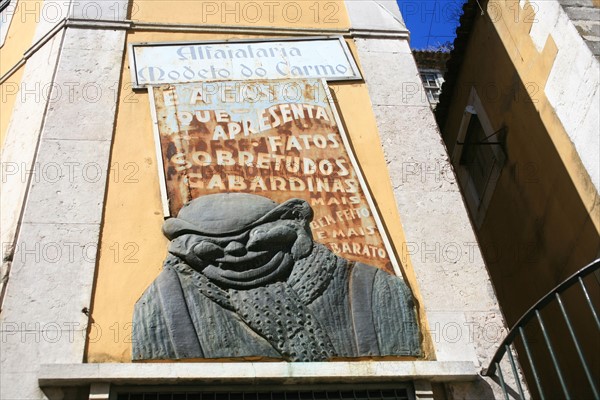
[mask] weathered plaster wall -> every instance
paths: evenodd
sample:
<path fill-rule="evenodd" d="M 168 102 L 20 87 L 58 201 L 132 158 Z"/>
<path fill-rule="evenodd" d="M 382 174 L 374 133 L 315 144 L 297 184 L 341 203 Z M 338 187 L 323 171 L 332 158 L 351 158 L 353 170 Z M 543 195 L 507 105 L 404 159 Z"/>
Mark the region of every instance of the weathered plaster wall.
<path fill-rule="evenodd" d="M 600 0 L 559 0 L 559 2 L 577 30 L 588 46 L 596 58 L 600 61 Z"/>

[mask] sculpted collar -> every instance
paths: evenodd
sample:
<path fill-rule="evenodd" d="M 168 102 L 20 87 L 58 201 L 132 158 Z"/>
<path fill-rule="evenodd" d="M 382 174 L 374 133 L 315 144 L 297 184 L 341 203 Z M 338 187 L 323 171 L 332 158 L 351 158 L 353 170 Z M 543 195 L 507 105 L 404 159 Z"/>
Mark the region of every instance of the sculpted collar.
<path fill-rule="evenodd" d="M 302 302 L 306 305 L 310 304 L 318 297 L 319 297 L 328 286 L 333 276 L 333 271 L 337 268 L 345 268 L 347 262 L 343 259 L 335 256 L 331 251 L 321 244 L 314 244 L 311 254 L 304 258 L 295 262 L 292 272 L 285 282 L 295 291 Z M 225 308 L 234 311 L 234 308 L 230 300 L 230 291 L 244 291 L 237 289 L 223 289 L 218 286 L 209 280 L 209 278 L 179 260 L 179 262 L 175 262 L 171 265 L 178 273 L 185 276 L 189 276 L 195 287 L 205 296 Z"/>

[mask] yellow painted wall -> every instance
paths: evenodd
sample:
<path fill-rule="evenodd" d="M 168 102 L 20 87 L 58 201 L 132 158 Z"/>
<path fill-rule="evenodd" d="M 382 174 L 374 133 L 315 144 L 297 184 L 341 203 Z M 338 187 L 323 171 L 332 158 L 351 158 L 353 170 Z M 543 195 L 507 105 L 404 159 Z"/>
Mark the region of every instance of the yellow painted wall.
<path fill-rule="evenodd" d="M 19 0 L 12 19 L 6 39 L 3 45 L 0 49 L 0 76 L 2 76 L 13 67 L 16 63 L 20 61 L 24 54 L 32 44 L 36 28 L 40 18 L 43 0 Z"/>
<path fill-rule="evenodd" d="M 494 130 L 507 126 L 507 159 L 479 233 L 483 250 L 488 253 L 486 259 L 509 325 L 548 291 L 571 274 L 597 257 L 600 251 L 599 217 L 600 201 L 572 144 L 544 94 L 544 87 L 557 50 L 551 38 L 541 54 L 529 47 L 528 30 L 525 26 L 510 32 L 519 43 L 518 50 L 523 58 L 515 62 L 516 49 L 513 42 L 508 46 L 503 39 L 504 29 L 495 30 L 502 22 L 492 23 L 489 18 L 477 18 L 457 81 L 447 120 L 442 132 L 450 154 L 454 151 L 460 124 L 471 88 L 475 87 Z"/>
<path fill-rule="evenodd" d="M 172 24 L 195 24 L 267 27 L 306 28 L 331 29 L 348 28 L 350 25 L 343 0 L 319 1 L 291 1 L 269 2 L 255 2 L 250 0 L 200 1 L 146 0 L 134 0 L 131 9 L 131 19 L 137 22 L 158 22 Z"/>
<path fill-rule="evenodd" d="M 555 42 L 550 37 L 542 53 L 537 52 L 529 36 L 529 26 L 523 22 L 515 23 L 513 19 L 491 21 L 489 17 L 478 17 L 472 29 L 468 46 L 456 84 L 446 123 L 441 130 L 450 155 L 454 150 L 461 121 L 471 88 L 475 87 L 494 131 L 507 127 L 506 160 L 482 224 L 478 231 L 478 238 L 502 310 L 509 326 L 513 325 L 534 303 L 569 276 L 600 255 L 599 213 L 600 201 L 579 158 L 562 125 L 556 116 L 544 93 L 547 78 L 557 53 Z M 570 342 L 558 341 L 558 334 L 568 337 L 563 317 L 555 309 L 544 317 L 552 332 L 555 348 L 559 357 L 568 367 L 563 369 L 572 390 L 585 390 L 585 385 L 578 384 L 583 375 Z M 591 317 L 582 298 L 571 298 L 577 306 L 570 309 L 575 326 L 589 355 L 588 360 L 597 375 L 600 371 L 600 361 L 592 337 L 582 333 Z M 544 355 L 535 364 L 544 366 L 552 366 L 540 331 L 528 331 L 533 352 Z M 594 302 L 600 305 L 600 291 L 594 277 L 590 277 L 588 288 Z M 555 373 L 541 367 L 547 378 Z M 506 8 L 519 1 L 506 0 Z M 553 388 L 547 393 L 559 393 L 560 387 Z M 589 398 L 584 391 L 576 398 Z M 505 2 L 494 2 L 495 6 L 504 6 Z"/>
<path fill-rule="evenodd" d="M 128 88 L 121 92 L 118 108 L 116 126 L 100 247 L 100 254 L 91 315 L 94 326 L 90 331 L 87 352 L 87 362 L 129 362 L 131 358 L 131 323 L 134 304 L 159 273 L 166 254 L 168 240 L 162 235 L 161 228 L 163 221 L 150 109 L 147 92 L 134 93 Z M 360 164 L 380 209 L 384 220 L 398 253 L 405 241 L 388 174 L 366 85 L 362 83 L 334 83 L 330 85 L 337 99 L 339 112 L 346 125 Z M 234 38 L 232 35 L 137 32 L 129 34 L 128 42 L 196 41 Z M 415 293 L 421 317 L 424 311 L 409 259 L 404 267 L 407 280 Z M 427 357 L 433 355 L 430 338 L 426 336 L 424 347 Z M 130 81 L 129 67 L 126 62 L 122 77 L 124 85 Z M 429 332 L 422 317 L 422 332 Z M 350 48 L 355 51 L 351 41 Z"/>
<path fill-rule="evenodd" d="M 22 59 L 24 54 L 31 46 L 41 11 L 42 0 L 18 0 L 16 8 L 4 43 L 0 49 L 0 77 L 4 76 L 11 69 Z M 0 150 L 2 149 L 15 102 L 18 98 L 24 66 L 22 66 L 10 75 L 5 78 L 7 78 L 0 86 Z"/>
<path fill-rule="evenodd" d="M 13 108 L 20 95 L 20 85 L 25 66 L 24 65 L 14 72 L 8 80 L 0 85 L 0 151 L 2 150 L 5 138 L 8 130 L 8 126 L 11 118 Z"/>
<path fill-rule="evenodd" d="M 515 10 L 519 9 L 519 0 L 508 0 L 503 2 L 494 2 L 494 7 L 499 7 L 499 18 L 494 19 L 494 27 L 512 62 L 521 80 L 527 83 L 528 93 L 534 93 L 535 107 L 570 177 L 585 207 L 589 212 L 593 224 L 597 232 L 600 232 L 600 213 L 596 211 L 600 208 L 600 201 L 598 194 L 569 137 L 544 93 L 544 88 L 554 61 L 554 56 L 558 50 L 550 34 L 542 52 L 538 52 L 529 34 L 532 25 L 536 19 L 535 8 L 529 5 L 524 7 L 519 14 L 519 18 L 514 18 Z"/>

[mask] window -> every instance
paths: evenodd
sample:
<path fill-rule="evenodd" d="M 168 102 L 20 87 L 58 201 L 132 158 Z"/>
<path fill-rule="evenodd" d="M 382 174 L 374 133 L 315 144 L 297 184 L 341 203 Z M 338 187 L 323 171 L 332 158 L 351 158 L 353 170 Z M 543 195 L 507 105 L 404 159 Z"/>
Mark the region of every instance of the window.
<path fill-rule="evenodd" d="M 481 102 L 474 89 L 472 89 L 468 104 L 464 113 L 452 158 L 462 190 L 472 217 L 476 226 L 480 227 L 482 223 L 497 182 L 500 176 L 505 160 L 505 156 L 502 143 L 506 129 L 493 129 Z"/>
<path fill-rule="evenodd" d="M 441 73 L 437 71 L 428 71 L 423 71 L 420 75 L 429 101 L 432 106 L 439 102 L 439 97 L 443 80 Z"/>
<path fill-rule="evenodd" d="M 493 149 L 489 145 L 485 132 L 477 115 L 476 114 L 471 116 L 467 130 L 460 161 L 460 165 L 465 167 L 468 171 L 471 180 L 479 201 L 482 200 L 495 168 L 498 161 L 495 156 Z"/>
<path fill-rule="evenodd" d="M 436 75 L 432 73 L 423 73 L 425 74 L 421 74 L 422 79 L 425 86 L 434 87 L 434 88 L 438 86 L 437 84 Z"/>

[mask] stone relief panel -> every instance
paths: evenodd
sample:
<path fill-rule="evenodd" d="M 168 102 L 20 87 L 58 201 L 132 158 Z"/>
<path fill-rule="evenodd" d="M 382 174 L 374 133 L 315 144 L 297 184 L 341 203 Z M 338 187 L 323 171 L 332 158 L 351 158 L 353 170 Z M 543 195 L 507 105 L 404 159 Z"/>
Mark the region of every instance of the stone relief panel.
<path fill-rule="evenodd" d="M 163 270 L 136 303 L 133 321 L 133 360 L 235 358 L 298 361 L 319 361 L 358 357 L 421 356 L 420 336 L 412 293 L 402 278 L 402 271 L 365 182 L 325 82 L 314 78 L 276 81 L 227 81 L 166 85 L 149 89 L 155 118 L 155 134 L 159 171 L 163 179 L 163 196 L 166 220 L 163 230 L 170 243 Z"/>
<path fill-rule="evenodd" d="M 280 204 L 262 196 L 240 193 L 204 195 L 186 204 L 175 218 L 167 219 L 162 231 L 171 240 L 163 270 L 136 304 L 133 321 L 133 359 L 242 358 L 258 357 L 296 361 L 322 361 L 342 358 L 382 356 L 420 356 L 419 332 L 411 292 L 402 279 L 372 266 L 344 259 L 313 240 L 310 224 L 314 212 L 305 200 L 292 199 Z"/>

